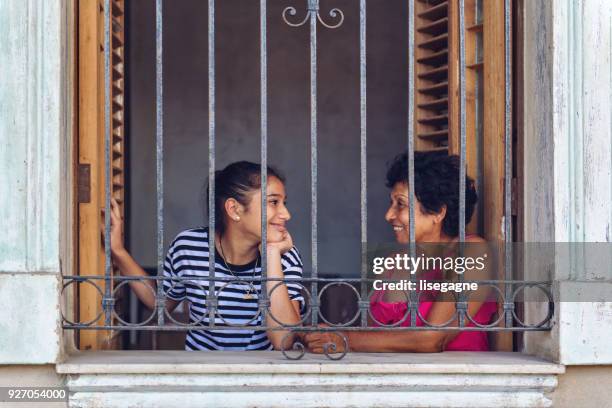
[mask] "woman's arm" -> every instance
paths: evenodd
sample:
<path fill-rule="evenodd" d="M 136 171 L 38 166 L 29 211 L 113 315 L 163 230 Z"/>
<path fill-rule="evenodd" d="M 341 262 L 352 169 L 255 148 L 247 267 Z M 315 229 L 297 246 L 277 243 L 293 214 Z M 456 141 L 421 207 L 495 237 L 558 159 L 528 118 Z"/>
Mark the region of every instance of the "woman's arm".
<path fill-rule="evenodd" d="M 122 221 L 118 204 L 113 198 L 111 202 L 112 207 L 111 216 L 111 253 L 113 258 L 113 262 L 123 276 L 147 277 L 149 276 L 135 261 L 124 247 L 122 237 L 123 221 Z M 155 309 L 156 299 L 156 286 L 155 281 L 148 279 L 136 281 L 129 281 L 130 286 L 142 303 L 151 309 Z M 177 301 L 167 298 L 166 301 L 166 307 L 171 313 L 178 304 Z"/>
<path fill-rule="evenodd" d="M 348 342 L 349 351 L 358 352 L 414 352 L 431 353 L 443 351 L 444 346 L 446 342 L 445 337 L 442 333 L 437 331 L 408 332 L 395 332 L 345 331 L 340 333 L 345 336 Z M 312 332 L 304 335 L 309 351 L 316 353 L 324 353 L 323 349 L 324 345 L 334 343 L 338 353 L 344 351 L 344 344 L 340 337 L 332 332 Z"/>
<path fill-rule="evenodd" d="M 431 353 L 443 351 L 446 344 L 455 338 L 460 332 L 456 330 L 439 331 L 429 330 L 421 331 L 361 331 L 341 332 L 347 338 L 350 351 L 359 352 L 412 352 Z M 310 351 L 316 353 L 322 353 L 324 344 L 335 343 L 340 352 L 343 348 L 343 343 L 338 336 L 328 332 L 311 332 L 304 337 Z M 450 301 L 436 301 L 427 316 L 427 321 L 434 325 L 441 325 L 447 322 L 455 313 L 455 303 Z M 481 301 L 468 302 L 468 312 L 471 316 L 475 315 L 482 304 Z M 449 327 L 457 327 L 457 320 L 455 319 L 449 323 Z"/>
<path fill-rule="evenodd" d="M 347 336 L 350 350 L 361 352 L 412 352 L 431 353 L 440 352 L 444 350 L 446 344 L 453 339 L 460 333 L 456 330 L 446 331 L 422 330 L 424 331 L 384 332 L 349 332 Z M 427 321 L 434 325 L 441 325 L 448 321 L 455 313 L 455 306 L 454 302 L 446 301 L 436 301 L 427 316 Z M 449 327 L 456 326 L 456 320 L 449 322 Z M 472 316 L 476 313 L 472 310 Z M 473 307 L 480 307 L 473 304 Z"/>
<path fill-rule="evenodd" d="M 366 331 L 342 332 L 348 340 L 349 350 L 359 352 L 420 352 L 427 353 L 443 351 L 447 343 L 452 341 L 461 331 L 452 330 L 436 331 L 432 330 L 395 332 L 389 331 Z M 426 317 L 427 321 L 432 325 L 443 325 L 456 315 L 456 304 L 452 296 L 442 294 L 434 303 Z M 335 343 L 340 350 L 343 346 L 337 335 L 327 332 L 311 332 L 304 337 L 310 351 L 317 353 L 323 353 L 323 345 L 327 343 Z M 467 302 L 467 313 L 471 316 L 475 316 L 486 299 L 490 289 L 485 287 L 483 290 L 479 290 L 477 296 L 472 296 L 473 299 Z M 470 270 L 465 273 L 466 280 L 478 281 L 489 278 L 489 268 L 487 264 L 483 270 Z M 465 255 L 475 257 L 480 255 L 476 246 L 466 248 Z M 456 316 L 447 326 L 452 327 L 459 327 Z M 480 238 L 472 238 L 468 242 L 484 243 Z M 468 321 L 466 316 L 466 326 Z"/>

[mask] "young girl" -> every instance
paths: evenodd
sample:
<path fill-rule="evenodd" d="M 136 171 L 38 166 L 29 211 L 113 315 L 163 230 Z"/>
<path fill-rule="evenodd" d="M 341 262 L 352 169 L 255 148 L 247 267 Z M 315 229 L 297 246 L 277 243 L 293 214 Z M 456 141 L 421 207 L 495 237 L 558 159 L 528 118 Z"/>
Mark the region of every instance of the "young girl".
<path fill-rule="evenodd" d="M 216 281 L 214 285 L 217 296 L 218 305 L 214 323 L 226 329 L 208 330 L 209 314 L 206 301 L 209 290 L 213 287 L 209 279 L 209 231 L 206 226 L 182 231 L 172 243 L 165 258 L 163 287 L 166 297 L 165 306 L 169 313 L 183 300 L 189 300 L 189 321 L 199 326 L 187 332 L 185 350 L 246 350 L 291 349 L 295 338 L 285 330 L 261 330 L 226 327 L 239 325 L 258 326 L 263 325 L 261 314 L 258 315 L 258 300 L 261 294 L 261 260 L 259 251 L 261 242 L 261 188 L 260 165 L 243 161 L 229 165 L 215 175 L 215 278 L 243 279 L 239 281 Z M 286 195 L 283 176 L 269 166 L 267 170 L 267 246 L 268 278 L 300 280 L 302 275 L 302 262 L 285 225 L 291 217 L 286 205 Z M 278 327 L 280 322 L 285 325 L 297 325 L 300 321 L 300 310 L 304 303 L 299 284 L 275 281 L 266 282 L 265 287 L 270 303 L 265 323 L 268 327 Z M 148 276 L 124 248 L 121 236 L 122 222 L 117 202 L 112 202 L 111 250 L 114 262 L 124 276 Z M 155 308 L 156 285 L 153 280 L 130 281 L 130 285 L 141 301 L 149 308 Z"/>

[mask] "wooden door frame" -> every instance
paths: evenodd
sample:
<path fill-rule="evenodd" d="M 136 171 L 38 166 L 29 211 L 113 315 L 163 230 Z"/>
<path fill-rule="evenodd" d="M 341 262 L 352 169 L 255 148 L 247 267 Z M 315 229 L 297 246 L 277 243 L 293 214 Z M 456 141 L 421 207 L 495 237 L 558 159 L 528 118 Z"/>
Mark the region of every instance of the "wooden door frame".
<path fill-rule="evenodd" d="M 104 276 L 105 260 L 101 237 L 102 210 L 105 205 L 104 141 L 105 137 L 104 50 L 103 0 L 78 0 L 76 13 L 78 32 L 77 36 L 78 114 L 78 134 L 76 138 L 78 157 L 76 165 L 77 183 L 77 200 L 78 204 L 77 219 L 79 244 L 77 250 L 78 274 Z M 104 315 L 95 320 L 102 311 L 102 297 L 105 287 L 105 280 L 97 279 L 78 285 L 78 293 L 77 322 L 89 322 L 93 320 L 92 325 L 104 325 Z M 117 118 L 111 118 L 112 194 L 122 205 L 124 200 L 123 192 L 124 176 L 124 137 L 123 125 L 116 126 Z M 78 348 L 83 350 L 110 349 L 117 348 L 119 341 L 119 332 L 100 330 L 80 330 L 76 336 Z M 113 113 L 118 105 L 123 110 L 123 100 L 116 96 L 122 93 L 123 83 L 119 86 L 121 93 L 116 90 L 117 86 L 115 82 L 117 62 L 123 65 L 123 54 L 113 47 L 111 69 L 111 76 L 113 82 L 109 91 L 112 99 Z M 112 44 L 123 41 L 123 28 L 114 22 L 111 26 L 111 38 Z M 111 15 L 114 21 L 118 18 L 114 14 L 117 9 L 114 4 L 122 0 L 114 0 Z"/>

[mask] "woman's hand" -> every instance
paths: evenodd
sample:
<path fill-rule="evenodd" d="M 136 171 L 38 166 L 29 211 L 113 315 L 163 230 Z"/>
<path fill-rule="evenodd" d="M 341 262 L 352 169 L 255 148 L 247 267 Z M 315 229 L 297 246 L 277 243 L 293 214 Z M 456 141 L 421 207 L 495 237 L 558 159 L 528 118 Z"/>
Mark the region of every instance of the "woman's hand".
<path fill-rule="evenodd" d="M 342 353 L 349 350 L 345 350 L 346 346 L 344 339 L 345 337 L 348 343 L 348 333 L 344 332 L 324 331 L 318 332 L 308 332 L 301 338 L 310 352 L 313 353 L 321 354 L 325 352 L 325 348 L 327 347 L 329 353 Z M 319 327 L 326 328 L 330 326 L 324 324 L 320 324 Z M 335 345 L 335 348 L 331 345 Z"/>
<path fill-rule="evenodd" d="M 268 255 L 278 253 L 282 255 L 288 251 L 293 247 L 293 241 L 290 234 L 287 230 L 282 236 L 281 241 L 273 241 L 267 240 L 267 251 Z M 261 243 L 260 245 L 260 251 L 261 249 Z"/>

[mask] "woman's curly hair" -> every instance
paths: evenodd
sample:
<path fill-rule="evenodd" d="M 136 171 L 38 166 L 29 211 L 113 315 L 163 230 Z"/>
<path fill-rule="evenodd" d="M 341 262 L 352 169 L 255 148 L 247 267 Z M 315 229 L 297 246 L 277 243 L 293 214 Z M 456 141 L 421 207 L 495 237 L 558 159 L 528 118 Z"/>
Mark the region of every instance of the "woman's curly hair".
<path fill-rule="evenodd" d="M 458 237 L 459 223 L 459 191 L 460 159 L 455 155 L 448 155 L 438 152 L 414 152 L 414 190 L 423 210 L 430 214 L 439 213 L 445 205 L 446 213 L 442 226 L 443 233 L 451 237 Z M 408 163 L 407 152 L 396 157 L 388 169 L 386 177 L 386 185 L 392 189 L 397 183 L 408 183 Z M 478 199 L 473 179 L 466 176 L 465 213 L 465 221 L 467 226 L 472 216 Z"/>

